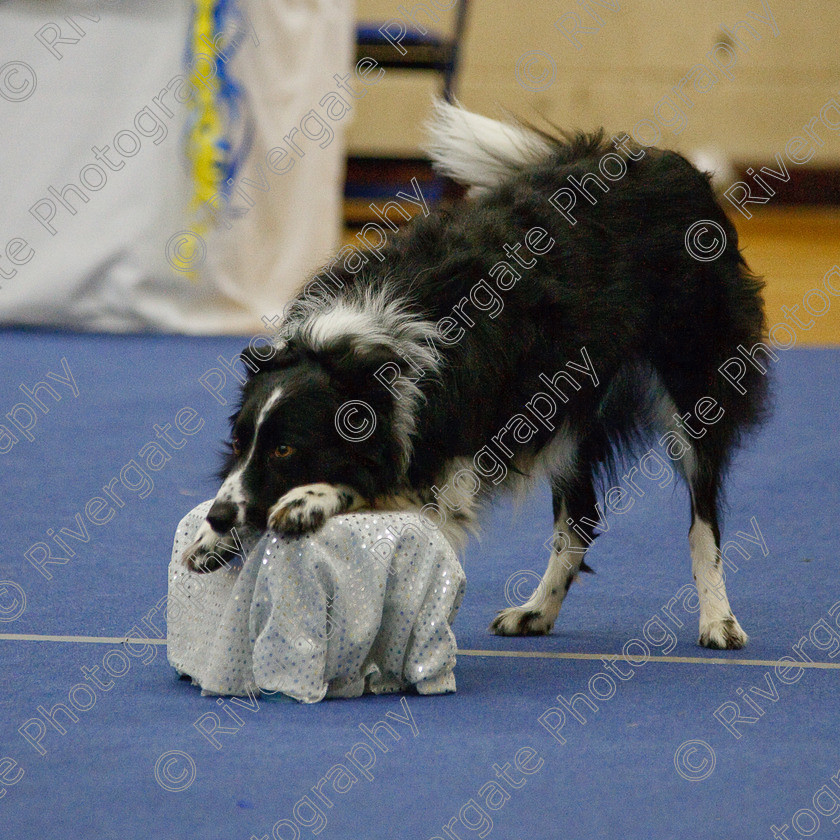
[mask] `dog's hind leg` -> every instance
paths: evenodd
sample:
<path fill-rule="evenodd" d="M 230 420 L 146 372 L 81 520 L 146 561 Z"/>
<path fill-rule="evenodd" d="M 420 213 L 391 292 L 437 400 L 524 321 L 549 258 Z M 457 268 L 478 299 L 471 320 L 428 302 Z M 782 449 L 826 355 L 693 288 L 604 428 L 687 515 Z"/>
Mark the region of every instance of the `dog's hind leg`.
<path fill-rule="evenodd" d="M 733 429 L 721 421 L 726 417 L 721 410 L 718 423 L 706 425 L 692 435 L 691 447 L 678 462 L 679 468 L 690 489 L 692 514 L 689 538 L 693 578 L 698 592 L 699 608 L 699 645 L 715 649 L 740 649 L 749 640 L 733 614 L 726 592 L 724 571 L 720 551 L 719 500 L 723 470 L 731 444 Z M 679 432 L 679 428 L 674 421 L 689 406 L 694 405 L 704 392 L 696 385 L 694 392 L 687 388 L 687 378 L 679 382 L 672 380 L 670 389 L 662 394 L 659 408 L 660 422 L 671 433 Z"/>
<path fill-rule="evenodd" d="M 578 524 L 579 517 L 591 515 L 595 510 L 596 498 L 590 474 L 586 472 L 570 482 L 552 478 L 552 494 L 554 521 L 554 530 L 551 553 L 547 569 L 540 583 L 526 603 L 502 610 L 491 623 L 490 630 L 498 635 L 542 635 L 550 633 L 565 597 L 574 579 L 581 570 L 589 571 L 584 562 L 584 554 L 595 536 L 591 529 L 583 528 Z M 569 520 L 583 530 L 587 537 L 588 543 L 572 528 Z"/>
<path fill-rule="evenodd" d="M 689 478 L 692 502 L 692 522 L 689 535 L 693 577 L 697 588 L 700 608 L 699 629 L 699 644 L 707 648 L 720 649 L 741 649 L 749 638 L 740 626 L 731 609 L 726 592 L 725 579 L 720 552 L 720 534 L 718 522 L 717 501 L 719 478 L 716 471 L 708 463 L 704 464 L 702 453 L 698 459 L 698 467 Z"/>

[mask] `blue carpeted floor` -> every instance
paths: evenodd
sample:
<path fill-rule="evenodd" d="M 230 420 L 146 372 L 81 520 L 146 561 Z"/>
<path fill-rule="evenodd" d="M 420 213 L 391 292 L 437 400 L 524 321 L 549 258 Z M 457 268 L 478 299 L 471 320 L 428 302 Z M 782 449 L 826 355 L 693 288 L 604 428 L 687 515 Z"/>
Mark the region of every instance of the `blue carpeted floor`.
<path fill-rule="evenodd" d="M 460 655 L 456 696 L 361 698 L 304 706 L 277 698 L 260 698 L 258 710 L 202 697 L 169 667 L 161 644 L 125 654 L 115 640 L 137 625 L 155 636 L 174 526 L 186 511 L 215 491 L 212 474 L 237 385 L 217 357 L 234 358 L 242 339 L 92 336 L 11 331 L 0 333 L 0 423 L 19 438 L 0 437 L 2 552 L 0 563 L 0 836 L 12 838 L 225 838 L 506 838 L 767 838 L 835 835 L 840 814 L 840 669 L 840 582 L 834 513 L 839 509 L 840 350 L 803 349 L 786 352 L 778 365 L 774 418 L 738 457 L 731 475 L 724 537 L 743 547 L 728 578 L 729 599 L 752 642 L 741 652 L 708 652 L 695 645 L 697 625 L 682 587 L 691 582 L 684 491 L 645 483 L 646 496 L 599 540 L 588 559 L 598 572 L 572 588 L 553 635 L 539 639 L 499 639 L 485 628 L 518 579 L 527 581 L 543 571 L 551 515 L 547 488 L 517 510 L 504 500 L 488 513 L 484 538 L 466 551 L 467 596 L 454 627 L 461 650 L 545 654 L 534 656 Z M 192 724 L 211 710 L 222 716 L 228 730 L 212 745 Z M 36 394 L 46 408 L 14 409 L 39 380 L 53 386 L 59 402 L 43 388 Z M 646 639 L 654 661 L 602 662 L 598 655 L 638 652 Z M 775 668 L 794 648 L 824 667 Z M 38 713 L 69 702 L 73 694 L 75 721 L 57 709 L 54 729 Z M 98 637 L 102 642 L 12 639 L 12 635 Z M 379 726 L 380 747 L 363 733 L 386 721 L 399 740 Z M 109 483 L 122 504 L 95 501 Z M 726 727 L 718 718 L 728 719 L 735 702 L 742 720 Z M 79 532 L 63 538 L 70 551 L 52 540 L 63 528 Z M 768 552 L 740 535 L 761 534 Z M 85 516 L 86 507 L 104 521 L 94 526 Z"/>

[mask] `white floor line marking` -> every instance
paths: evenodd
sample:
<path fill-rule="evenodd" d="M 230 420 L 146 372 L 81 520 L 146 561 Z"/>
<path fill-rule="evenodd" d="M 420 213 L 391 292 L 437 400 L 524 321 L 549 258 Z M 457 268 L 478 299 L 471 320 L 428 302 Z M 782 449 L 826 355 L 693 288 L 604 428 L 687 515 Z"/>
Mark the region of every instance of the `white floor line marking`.
<path fill-rule="evenodd" d="M 794 667 L 824 669 L 840 669 L 840 663 L 818 662 L 797 662 L 795 666 L 791 662 L 751 659 L 731 659 L 704 657 L 658 656 L 638 656 L 630 657 L 621 654 L 525 651 L 483 650 L 459 649 L 456 654 L 463 656 L 585 660 L 639 661 L 672 664 L 700 664 L 775 667 Z M 49 635 L 0 633 L 0 641 L 27 641 L 106 644 L 121 644 L 128 640 L 126 637 L 105 637 L 70 635 Z M 167 639 L 130 637 L 131 643 L 165 645 Z"/>
<path fill-rule="evenodd" d="M 597 654 L 563 652 L 515 651 L 489 650 L 473 650 L 459 649 L 457 653 L 463 656 L 508 657 L 553 659 L 598 660 L 606 659 L 611 661 L 652 662 L 661 663 L 731 665 L 774 667 L 792 667 L 827 669 L 840 669 L 840 663 L 816 662 L 798 662 L 750 659 L 729 659 L 705 657 L 657 656 L 628 656 L 620 654 Z"/>
<path fill-rule="evenodd" d="M 1 633 L 0 641 L 31 641 L 66 642 L 105 644 L 121 644 L 128 640 L 127 637 L 105 637 L 70 635 L 50 635 Z M 132 643 L 143 644 L 141 643 L 151 644 L 166 645 L 166 639 L 130 637 Z"/>

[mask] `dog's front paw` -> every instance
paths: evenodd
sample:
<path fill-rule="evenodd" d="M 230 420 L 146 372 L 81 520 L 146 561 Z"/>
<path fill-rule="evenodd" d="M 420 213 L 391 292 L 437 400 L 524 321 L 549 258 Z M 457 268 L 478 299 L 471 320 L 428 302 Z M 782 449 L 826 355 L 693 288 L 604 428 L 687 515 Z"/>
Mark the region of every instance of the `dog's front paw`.
<path fill-rule="evenodd" d="M 743 630 L 734 616 L 707 622 L 701 625 L 698 643 L 704 647 L 712 649 L 742 649 L 748 641 L 748 636 Z"/>
<path fill-rule="evenodd" d="M 204 521 L 196 533 L 194 541 L 186 548 L 182 555 L 182 560 L 190 571 L 200 573 L 211 571 L 219 566 L 213 562 L 216 556 L 215 549 L 220 537 L 210 526 L 208 522 Z"/>
<path fill-rule="evenodd" d="M 300 535 L 318 530 L 328 518 L 341 510 L 341 502 L 338 489 L 326 484 L 312 484 L 295 488 L 287 493 L 268 511 L 268 524 L 273 529 L 289 535 Z"/>
<path fill-rule="evenodd" d="M 189 570 L 196 573 L 208 573 L 227 566 L 236 556 L 243 556 L 240 541 L 234 528 L 226 535 L 215 532 L 206 520 L 196 533 L 194 540 L 182 554 L 182 560 Z"/>
<path fill-rule="evenodd" d="M 520 607 L 509 607 L 499 612 L 489 627 L 490 631 L 500 636 L 522 636 L 545 635 L 551 632 L 554 621 L 547 616 L 542 611 Z"/>
<path fill-rule="evenodd" d="M 193 545 L 184 552 L 183 558 L 188 569 L 193 572 L 201 574 L 212 572 L 227 565 L 228 558 L 222 556 L 222 552 L 218 550 L 211 551 L 200 546 Z"/>

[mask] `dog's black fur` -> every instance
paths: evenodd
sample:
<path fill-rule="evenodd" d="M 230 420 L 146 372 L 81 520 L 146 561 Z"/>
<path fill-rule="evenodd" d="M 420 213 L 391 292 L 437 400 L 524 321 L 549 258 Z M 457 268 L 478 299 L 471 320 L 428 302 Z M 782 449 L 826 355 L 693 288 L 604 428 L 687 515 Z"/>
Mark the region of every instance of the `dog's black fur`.
<path fill-rule="evenodd" d="M 341 266 L 331 268 L 331 298 L 315 302 L 302 295 L 274 354 L 247 350 L 242 357 L 251 372 L 232 426 L 237 443 L 221 474 L 230 486 L 217 499 L 210 521 L 216 536 L 243 522 L 297 533 L 318 527 L 328 515 L 356 508 L 439 504 L 451 524 L 469 524 L 473 516 L 472 499 L 447 497 L 440 492 L 456 468 L 466 466 L 537 393 L 548 390 L 541 378 L 565 370 L 577 383 L 557 382 L 568 402 L 552 394 L 558 412 L 525 443 L 516 443 L 509 432 L 492 450 L 499 462 L 492 478 L 471 466 L 484 494 L 504 471 L 502 485 L 540 469 L 551 478 L 557 533 L 573 537 L 563 520 L 594 517 L 599 478 L 658 425 L 657 404 L 692 413 L 699 398 L 712 397 L 725 413 L 692 443 L 691 465 L 679 464 L 692 490 L 692 521 L 707 526 L 720 546 L 718 515 L 722 475 L 743 432 L 762 418 L 766 378 L 748 364 L 740 393 L 717 370 L 740 346 L 749 351 L 765 336 L 760 280 L 750 274 L 738 250 L 736 231 L 718 204 L 708 178 L 677 153 L 647 148 L 638 160 L 622 153 L 628 171 L 619 181 L 605 181 L 597 166 L 603 155 L 617 151 L 601 134 L 554 138 L 539 159 L 511 162 L 506 177 L 474 198 L 414 221 L 391 238 L 379 262 L 371 256 L 360 272 Z M 579 556 L 544 584 L 548 589 L 526 609 L 501 613 L 493 628 L 502 633 L 547 632 L 583 557 Z M 716 260 L 700 262 L 685 249 L 685 231 L 697 220 L 712 220 L 726 232 L 726 247 Z M 366 402 L 376 416 L 376 429 L 364 440 L 350 441 L 336 429 L 336 413 L 349 400 Z M 573 226 L 548 201 L 573 175 L 580 183 L 590 172 L 609 185 L 606 193 L 588 179 L 593 205 L 580 194 Z M 738 648 L 746 640 L 727 604 L 717 626 L 705 636 L 701 612 L 701 644 Z M 478 310 L 491 298 L 476 286 L 483 279 L 504 303 L 498 314 Z M 206 541 L 187 553 L 194 568 L 212 568 Z M 524 240 L 534 227 L 547 233 L 531 241 L 538 249 L 555 240 L 546 254 L 533 255 Z M 452 316 L 463 333 L 449 324 L 448 343 L 433 326 Z M 585 364 L 586 353 L 599 383 L 567 363 Z M 515 275 L 490 270 L 504 261 L 521 275 L 512 285 Z"/>

